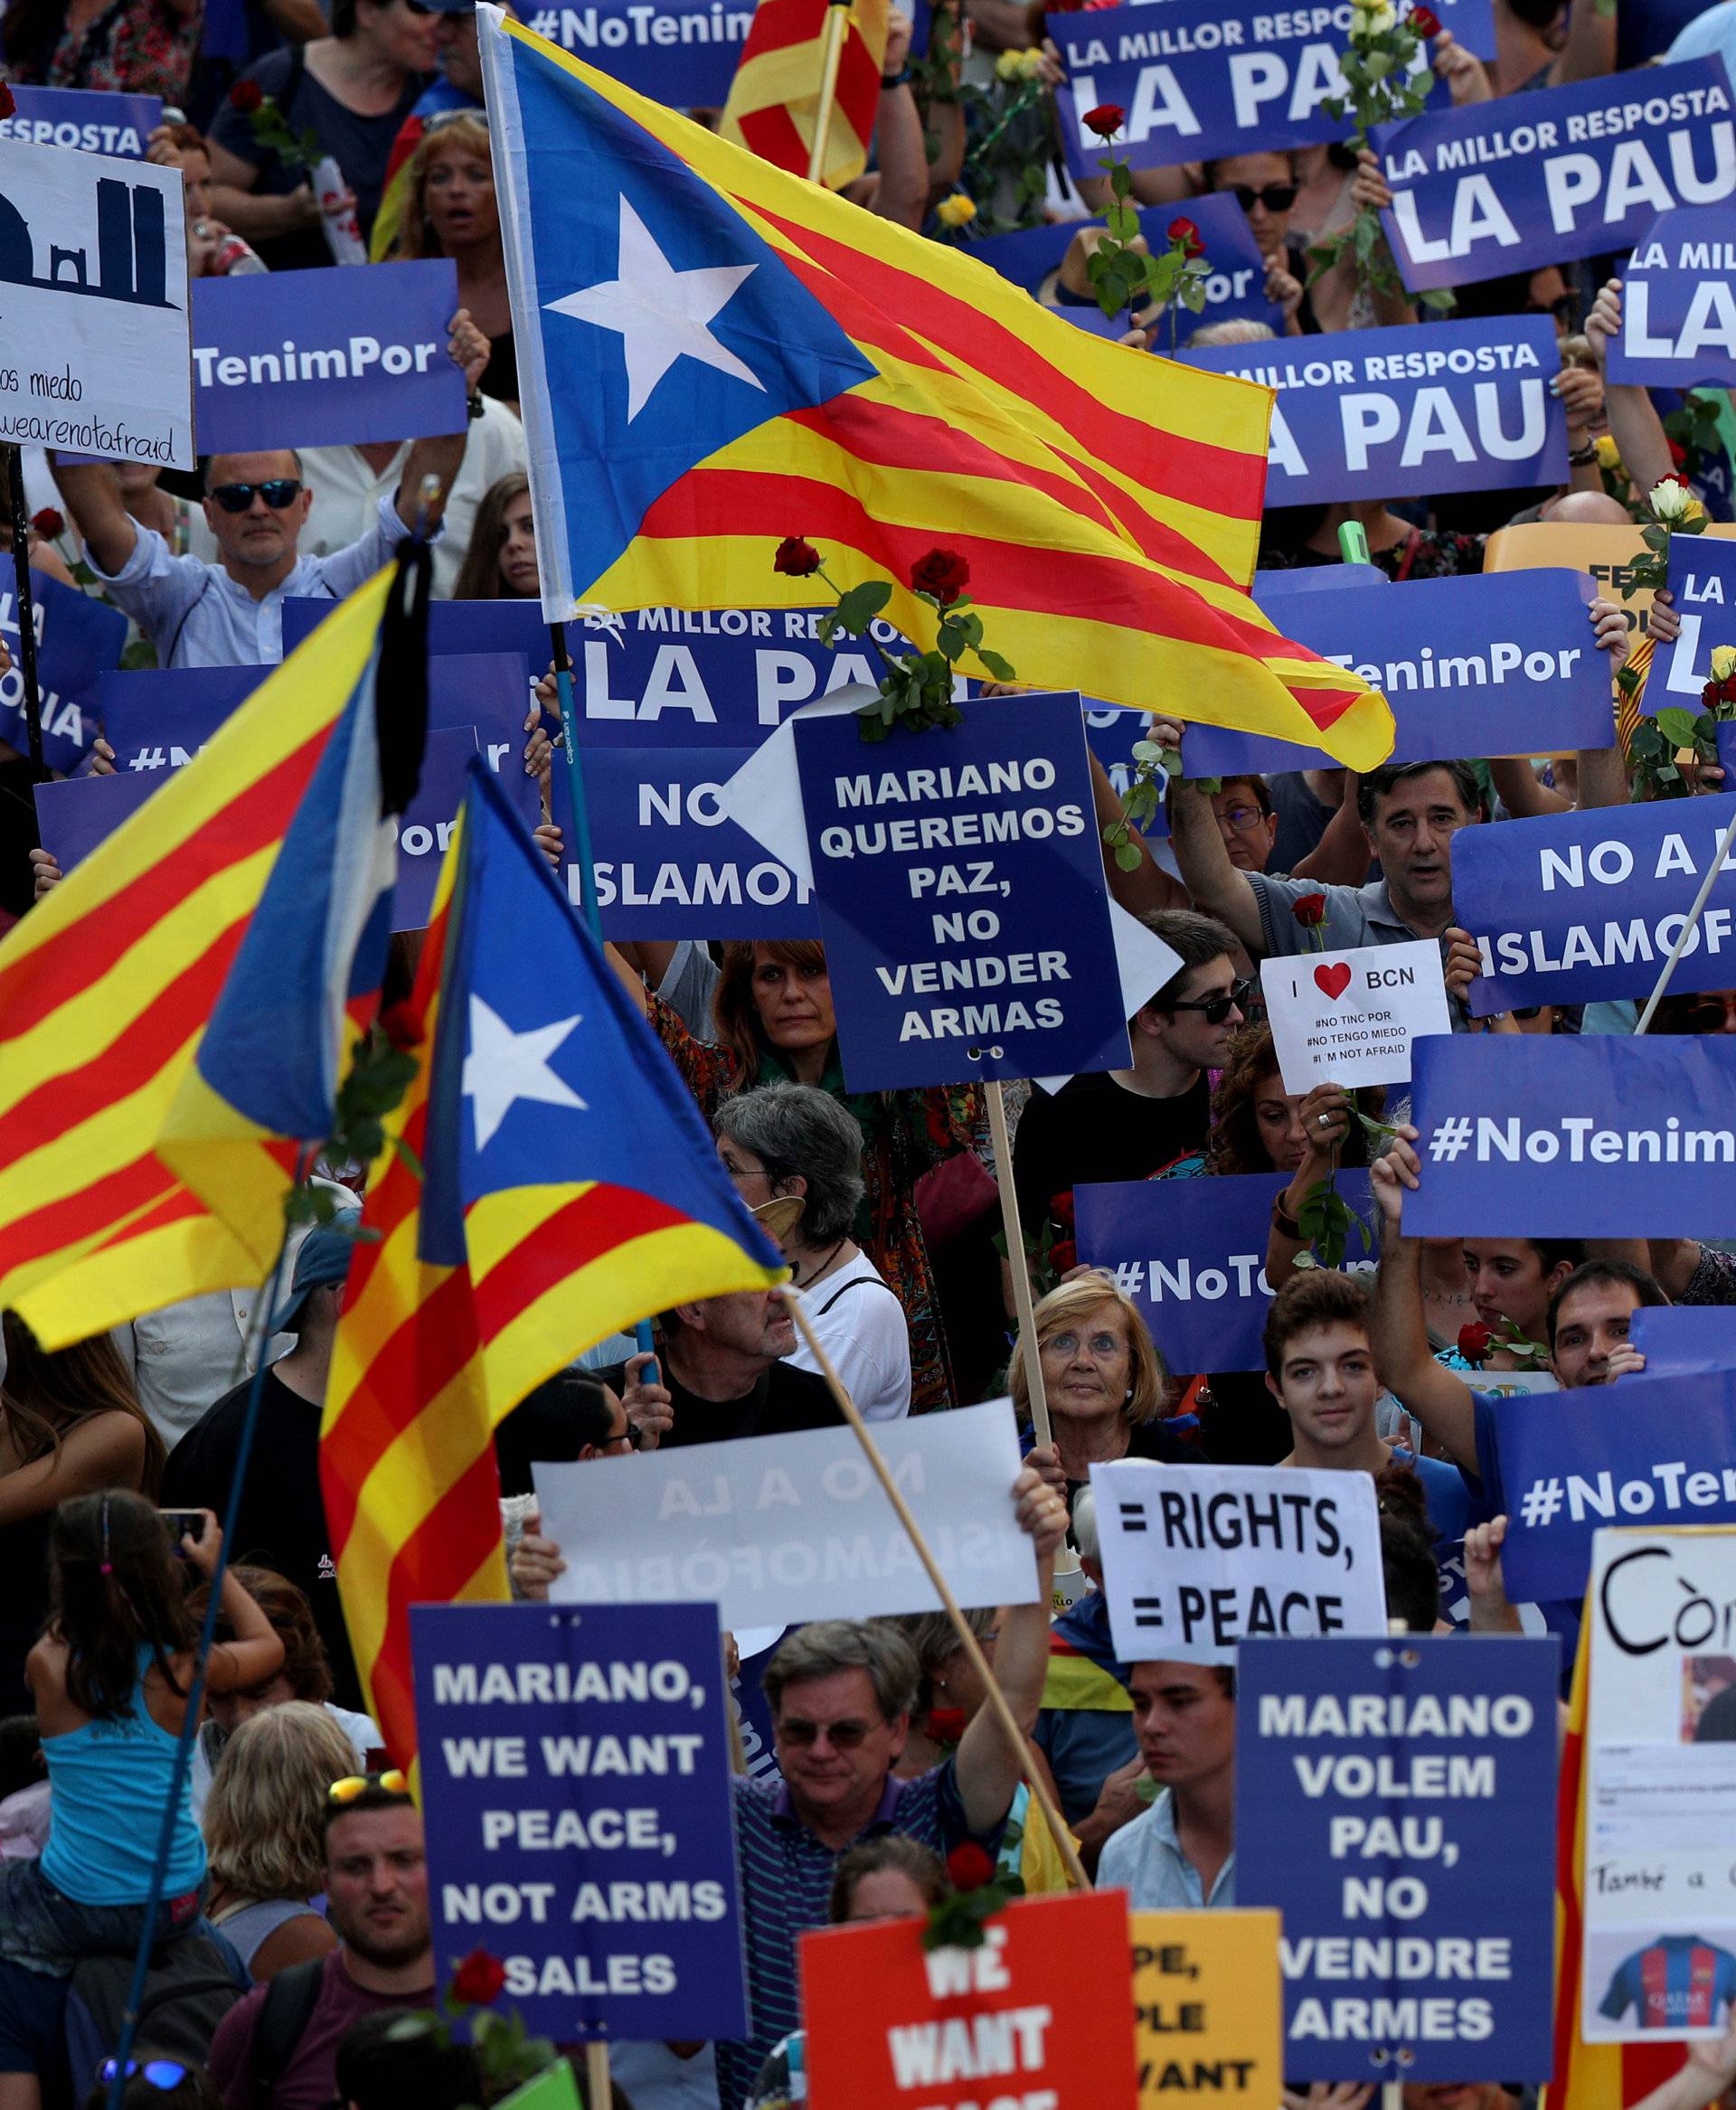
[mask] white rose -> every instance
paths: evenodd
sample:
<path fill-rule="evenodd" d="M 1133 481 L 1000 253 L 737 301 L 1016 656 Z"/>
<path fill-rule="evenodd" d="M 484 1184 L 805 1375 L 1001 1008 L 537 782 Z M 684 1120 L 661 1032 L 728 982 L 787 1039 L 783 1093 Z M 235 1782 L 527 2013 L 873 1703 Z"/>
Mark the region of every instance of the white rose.
<path fill-rule="evenodd" d="M 1674 525 L 1687 518 L 1697 504 L 1692 494 L 1684 485 L 1669 479 L 1663 479 L 1652 487 L 1648 502 L 1655 519 L 1663 523 Z"/>

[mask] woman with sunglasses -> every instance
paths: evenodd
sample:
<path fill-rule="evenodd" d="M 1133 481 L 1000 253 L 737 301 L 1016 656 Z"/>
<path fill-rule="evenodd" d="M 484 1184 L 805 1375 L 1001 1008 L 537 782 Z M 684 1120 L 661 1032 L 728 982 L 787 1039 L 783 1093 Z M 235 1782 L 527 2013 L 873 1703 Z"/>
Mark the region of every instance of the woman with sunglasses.
<path fill-rule="evenodd" d="M 252 87 L 271 99 L 295 134 L 313 130 L 322 152 L 335 158 L 348 186 L 364 241 L 380 204 L 392 146 L 437 61 L 439 16 L 425 0 L 332 0 L 332 35 L 262 57 L 238 83 L 212 122 L 209 137 L 212 209 L 218 218 L 252 245 L 270 269 L 320 268 L 332 261 L 321 228 L 325 209 L 301 170 L 287 167 L 256 139 L 250 108 Z"/>
<path fill-rule="evenodd" d="M 1287 153 L 1272 152 L 1237 155 L 1203 165 L 1207 191 L 1231 194 L 1243 210 L 1267 269 L 1266 296 L 1282 310 L 1284 334 L 1317 334 L 1319 327 L 1307 287 L 1310 269 L 1306 242 L 1290 232 L 1290 217 L 1300 189 L 1294 156 Z"/>

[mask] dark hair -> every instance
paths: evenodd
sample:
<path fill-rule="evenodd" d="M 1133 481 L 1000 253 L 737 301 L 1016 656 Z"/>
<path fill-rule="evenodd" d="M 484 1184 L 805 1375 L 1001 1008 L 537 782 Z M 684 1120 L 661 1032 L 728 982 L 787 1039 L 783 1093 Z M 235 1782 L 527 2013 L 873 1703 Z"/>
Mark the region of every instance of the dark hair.
<path fill-rule="evenodd" d="M 177 1692 L 183 1690 L 173 1675 L 168 1657 L 193 1650 L 198 1630 L 188 1607 L 184 1573 L 163 1521 L 152 1504 L 130 1490 L 112 1489 L 68 1498 L 54 1511 L 49 1535 L 50 1612 L 44 1631 L 66 1644 L 66 1690 L 74 1705 L 94 1719 L 118 1719 L 129 1714 L 139 1681 L 138 1648 L 148 1644 L 157 1666 Z"/>
<path fill-rule="evenodd" d="M 401 2105 L 414 2104 L 418 2110 L 458 2110 L 484 2100 L 481 2074 L 472 2045 L 447 2039 L 436 2030 L 431 2013 L 420 2029 L 410 2025 L 424 2019 L 399 2009 L 363 2014 L 349 2025 L 339 2042 L 335 2060 L 335 2095 L 340 2103 L 357 2105 L 357 2110 L 398 2110 Z"/>
<path fill-rule="evenodd" d="M 1489 1242 L 1518 1244 L 1530 1247 L 1537 1255 L 1542 1274 L 1546 1276 L 1564 1262 L 1571 1268 L 1577 1268 L 1586 1261 L 1584 1240 L 1566 1239 L 1541 1239 L 1515 1234 L 1510 1239 L 1493 1239 Z M 1479 1241 L 1477 1234 L 1467 1234 L 1463 1242 L 1467 1245 Z"/>
<path fill-rule="evenodd" d="M 1640 1307 L 1666 1306 L 1671 1301 L 1652 1275 L 1620 1260 L 1598 1258 L 1582 1262 L 1558 1286 L 1549 1302 L 1547 1314 L 1547 1338 L 1552 1355 L 1554 1350 L 1561 1307 L 1566 1298 L 1582 1289 L 1601 1286 L 1626 1286 L 1634 1291 Z"/>
<path fill-rule="evenodd" d="M 121 2094 L 122 2110 L 223 2110 L 223 2098 L 215 2083 L 203 2066 L 193 2065 L 178 2053 L 156 2052 L 143 2041 L 135 2047 L 130 2061 L 138 2070 L 128 2076 Z M 144 2076 L 143 2067 L 160 2058 L 184 2068 L 183 2079 L 170 2089 L 160 2088 Z M 83 2099 L 83 2110 L 105 2110 L 110 2094 L 109 2084 L 99 2081 Z"/>
<path fill-rule="evenodd" d="M 320 1705 L 333 1698 L 335 1684 L 323 1639 L 315 1621 L 308 1597 L 296 1584 L 275 1571 L 262 1567 L 231 1564 L 227 1569 L 264 1614 L 284 1647 L 284 1660 L 278 1672 L 291 1684 L 293 1699 Z M 196 1622 L 203 1618 L 210 1585 L 203 1582 L 188 1599 L 190 1614 Z M 229 1643 L 235 1639 L 233 1627 L 220 1606 L 213 1638 Z"/>
<path fill-rule="evenodd" d="M 354 34 L 357 24 L 358 0 L 331 0 L 329 10 L 329 20 L 333 35 L 340 40 L 345 39 Z M 382 0 L 382 4 L 390 5 L 390 0 Z"/>
<path fill-rule="evenodd" d="M 1409 1633 L 1431 1633 L 1439 1615 L 1439 1577 L 1433 1549 L 1434 1536 L 1428 1514 L 1425 1491 L 1413 1465 L 1394 1461 L 1374 1475 L 1388 1616 L 1401 1618 Z"/>
<path fill-rule="evenodd" d="M 5 1312 L 3 1323 L 6 1369 L 0 1389 L 0 1408 L 23 1465 L 58 1453 L 67 1429 L 96 1413 L 122 1412 L 138 1423 L 145 1437 L 144 1492 L 156 1494 L 166 1455 L 162 1440 L 140 1407 L 131 1376 L 110 1334 L 103 1332 L 60 1351 L 43 1351 L 28 1325 L 12 1311 Z"/>
<path fill-rule="evenodd" d="M 842 1855 L 836 1865 L 829 1899 L 829 1918 L 835 1923 L 846 1919 L 856 1887 L 868 1876 L 886 1870 L 897 1870 L 910 1878 L 931 1907 L 951 1894 L 955 1887 L 942 1860 L 933 1850 L 909 1835 L 891 1833 L 856 1842 Z"/>
<path fill-rule="evenodd" d="M 34 1713 L 22 1713 L 0 1719 L 0 1800 L 45 1779 L 38 1719 Z"/>
<path fill-rule="evenodd" d="M 1382 764 L 1361 777 L 1357 787 L 1357 811 L 1364 828 L 1373 829 L 1378 800 L 1406 781 L 1432 772 L 1445 772 L 1451 777 L 1458 798 L 1467 814 L 1475 817 L 1483 811 L 1483 795 L 1475 772 L 1467 761 L 1443 759 L 1439 760 Z"/>
<path fill-rule="evenodd" d="M 502 1495 L 525 1495 L 533 1492 L 533 1465 L 539 1462 L 576 1462 L 585 1447 L 599 1448 L 609 1440 L 615 1415 L 604 1387 L 586 1372 L 562 1369 L 536 1388 L 503 1418 L 494 1436 Z"/>
<path fill-rule="evenodd" d="M 327 1799 L 323 1814 L 323 1832 L 329 1851 L 329 1832 L 336 1823 L 352 1815 L 384 1810 L 415 1809 L 416 1805 L 409 1794 L 388 1789 L 377 1780 L 370 1779 L 367 1785 L 348 1800 Z"/>
<path fill-rule="evenodd" d="M 1269 1173 L 1276 1169 L 1260 1134 L 1255 1106 L 1262 1080 L 1276 1076 L 1281 1092 L 1283 1085 L 1269 1024 L 1262 1021 L 1247 1023 L 1233 1038 L 1212 1101 L 1212 1122 L 1206 1145 L 1208 1169 L 1215 1176 Z M 1338 1161 L 1344 1167 L 1361 1167 L 1367 1163 L 1367 1134 L 1360 1123 L 1353 1122 Z M 1365 1087 L 1359 1101 L 1363 1110 L 1378 1119 L 1384 1111 L 1384 1087 Z"/>
<path fill-rule="evenodd" d="M 1203 184 L 1208 193 L 1216 189 L 1218 173 L 1224 161 L 1232 158 L 1246 158 L 1267 155 L 1284 159 L 1289 165 L 1293 179 L 1297 176 L 1297 155 L 1292 150 L 1277 147 L 1266 148 L 1251 146 L 1234 155 L 1220 155 L 1204 161 L 1202 165 Z"/>
<path fill-rule="evenodd" d="M 749 1088 L 759 1082 L 760 1063 L 767 1046 L 752 992 L 757 952 L 763 948 L 772 960 L 798 970 L 826 969 L 824 947 L 816 938 L 763 940 L 731 939 L 723 944 L 720 978 L 713 992 L 712 1009 L 718 1043 L 733 1056 L 736 1063 L 738 1088 Z"/>
<path fill-rule="evenodd" d="M 760 1160 L 769 1176 L 769 1190 L 775 1195 L 798 1176 L 807 1182 L 799 1236 L 810 1245 L 826 1246 L 851 1235 L 863 1192 L 862 1165 L 864 1140 L 855 1117 L 832 1095 L 816 1087 L 779 1081 L 730 1096 L 720 1103 L 712 1121 L 718 1139 L 737 1144 Z"/>
<path fill-rule="evenodd" d="M 526 472 L 514 469 L 497 479 L 484 495 L 477 506 L 467 547 L 453 589 L 452 598 L 461 600 L 498 598 L 503 592 L 497 559 L 506 537 L 506 509 L 530 491 Z"/>
<path fill-rule="evenodd" d="M 1269 817 L 1274 810 L 1269 785 L 1265 776 L 1255 773 L 1243 773 L 1233 776 L 1227 776 L 1220 779 L 1219 794 L 1226 793 L 1237 786 L 1246 786 L 1250 789 L 1263 816 Z"/>
<path fill-rule="evenodd" d="M 1152 912 L 1140 918 L 1148 929 L 1169 946 L 1181 960 L 1183 966 L 1139 1009 L 1163 1012 L 1180 999 L 1180 992 L 1189 974 L 1222 957 L 1235 956 L 1239 944 L 1231 930 L 1216 919 L 1190 909 L 1166 909 Z"/>
<path fill-rule="evenodd" d="M 1275 1379 L 1280 1374 L 1284 1352 L 1290 1340 L 1301 1333 L 1334 1323 L 1349 1323 L 1367 1332 L 1371 1329 L 1370 1298 L 1364 1278 L 1335 1269 L 1315 1267 L 1294 1273 L 1278 1291 L 1266 1316 L 1262 1337 L 1267 1370 Z"/>

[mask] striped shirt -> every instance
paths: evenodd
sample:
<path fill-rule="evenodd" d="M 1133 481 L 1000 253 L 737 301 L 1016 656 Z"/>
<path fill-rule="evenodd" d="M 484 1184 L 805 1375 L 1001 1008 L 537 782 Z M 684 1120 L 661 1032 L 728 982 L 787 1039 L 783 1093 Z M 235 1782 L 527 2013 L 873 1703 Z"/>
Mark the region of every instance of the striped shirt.
<path fill-rule="evenodd" d="M 747 2042 L 721 2042 L 715 2047 L 721 2110 L 742 2110 L 762 2064 L 776 2044 L 799 2026 L 800 2017 L 796 1949 L 799 1933 L 828 1926 L 830 1894 L 837 1862 L 847 1848 L 834 1849 L 812 1833 L 796 1814 L 785 1783 L 732 1777 L 751 2036 Z M 970 1833 L 956 1779 L 951 1758 L 911 1781 L 890 1776 L 874 1814 L 852 1843 L 892 1832 L 911 1837 L 942 1856 L 975 1835 L 991 1854 L 997 1852 L 1002 1823 L 983 1836 Z"/>

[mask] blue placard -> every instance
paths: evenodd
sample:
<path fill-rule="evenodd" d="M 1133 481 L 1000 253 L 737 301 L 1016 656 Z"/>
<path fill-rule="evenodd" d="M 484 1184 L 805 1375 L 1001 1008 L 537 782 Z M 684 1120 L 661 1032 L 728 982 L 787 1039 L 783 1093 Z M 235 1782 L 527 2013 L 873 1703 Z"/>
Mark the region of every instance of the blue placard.
<path fill-rule="evenodd" d="M 1577 1003 L 1648 995 L 1683 926 L 1731 818 L 1723 801 L 1672 800 L 1558 815 L 1461 830 L 1452 845 L 1455 918 L 1480 942 L 1486 972 L 1471 984 L 1468 1002 L 1475 1016 L 1542 1003 Z M 1670 986 L 1678 993 L 1725 988 L 1736 984 L 1736 859 L 1721 870 L 1699 924 L 1674 972 Z"/>
<path fill-rule="evenodd" d="M 1185 1372 L 1253 1371 L 1266 1368 L 1260 1335 L 1274 1295 L 1263 1271 L 1274 1200 L 1290 1184 L 1288 1173 L 1079 1184 L 1074 1190 L 1077 1250 L 1081 1264 L 1103 1268 L 1138 1305 L 1168 1370 Z M 1351 1272 L 1373 1272 L 1378 1256 L 1378 1224 L 1366 1171 L 1339 1173 L 1336 1190 L 1368 1231 L 1366 1240 L 1351 1236 L 1345 1261 Z"/>
<path fill-rule="evenodd" d="M 1164 165 L 1325 143 L 1345 137 L 1348 121 L 1325 106 L 1346 92 L 1339 63 L 1353 11 L 1347 0 L 1305 7 L 1275 6 L 1270 0 L 1168 0 L 1160 12 L 1136 0 L 1135 5 L 1085 13 L 1051 13 L 1047 31 L 1059 46 L 1068 78 L 1055 98 L 1069 164 L 1075 175 L 1097 176 L 1105 145 L 1081 123 L 1082 113 L 1102 103 L 1120 105 L 1127 117 L 1111 151 L 1132 166 Z M 1434 13 L 1467 48 L 1494 56 L 1494 24 L 1488 0 L 1451 0 Z M 1430 80 L 1430 101 L 1448 102 L 1445 82 Z"/>
<path fill-rule="evenodd" d="M 751 749 L 654 748 L 585 749 L 583 764 L 600 916 L 607 938 L 818 937 L 822 929 L 810 888 L 722 812 L 719 803 L 720 787 L 748 760 Z M 561 828 L 566 858 L 562 877 L 570 901 L 582 908 L 582 877 L 576 859 L 567 770 L 558 756 L 552 783 L 553 816 Z"/>
<path fill-rule="evenodd" d="M 1421 2085 L 1490 2075 L 1529 2083 L 1552 2077 L 1558 1644 L 1552 1638 L 1404 1636 L 1389 1642 L 1333 1638 L 1244 1641 L 1239 1649 L 1235 1790 L 1236 1904 L 1282 1910 L 1287 2073 L 1327 2082 L 1378 2082 L 1396 2072 Z"/>
<path fill-rule="evenodd" d="M 127 638 L 127 619 L 118 610 L 33 568 L 30 574 L 33 604 L 43 751 L 49 768 L 70 774 L 89 758 L 98 732 L 100 675 L 118 664 Z M 11 651 L 13 667 L 0 678 L 0 738 L 22 755 L 29 752 L 19 643 L 21 636 L 14 580 L 9 570 L 0 592 L 0 628 Z"/>
<path fill-rule="evenodd" d="M 755 11 L 745 0 L 580 0 L 579 5 L 569 4 L 533 11 L 525 17 L 530 28 L 602 72 L 648 97 L 679 109 L 723 105 Z"/>
<path fill-rule="evenodd" d="M 1548 388 L 1561 365 L 1553 322 L 1548 316 L 1511 316 L 1442 323 L 1404 332 L 1378 329 L 1184 352 L 1184 363 L 1254 380 L 1278 391 L 1269 442 L 1268 507 L 1326 503 L 1426 488 L 1431 493 L 1536 486 L 1567 480 L 1566 411 Z"/>
<path fill-rule="evenodd" d="M 0 139 L 98 152 L 118 157 L 144 158 L 152 131 L 163 123 L 164 101 L 157 96 L 15 84 L 11 85 L 15 114 L 0 120 Z"/>
<path fill-rule="evenodd" d="M 131 773 L 73 778 L 33 787 L 40 844 L 52 854 L 64 877 L 106 837 L 119 828 L 150 796 L 162 780 L 154 776 Z"/>
<path fill-rule="evenodd" d="M 1153 255 L 1162 255 L 1170 247 L 1166 229 L 1179 216 L 1193 220 L 1200 233 L 1210 274 L 1205 282 L 1205 306 L 1198 315 L 1182 308 L 1175 316 L 1178 340 L 1213 322 L 1240 317 L 1261 321 L 1281 334 L 1283 325 L 1282 310 L 1264 294 L 1266 268 L 1245 212 L 1230 193 L 1211 193 L 1175 206 L 1148 208 L 1139 213 L 1139 228 Z M 1047 274 L 1059 266 L 1080 226 L 1102 227 L 1101 220 L 1067 221 L 988 238 L 970 244 L 968 253 L 1036 296 Z M 1117 335 L 1127 326 L 1124 317 L 1106 318 L 1094 302 L 1089 307 L 1062 305 L 1053 310 L 1066 319 L 1109 326 Z M 1167 351 L 1171 318 L 1165 314 L 1155 328 L 1154 349 Z"/>
<path fill-rule="evenodd" d="M 465 795 L 468 764 L 481 748 L 511 805 L 528 829 L 541 819 L 540 792 L 534 781 L 524 773 L 514 744 L 481 740 L 476 725 L 436 727 L 428 732 L 417 792 L 398 824 L 398 872 L 393 899 L 392 926 L 394 931 L 423 929 L 429 921 L 441 863 Z"/>
<path fill-rule="evenodd" d="M 1588 575 L 1563 569 L 1438 579 L 1371 587 L 1309 596 L 1281 595 L 1263 610 L 1288 639 L 1356 673 L 1387 698 L 1394 715 L 1393 762 L 1594 748 L 1609 744 L 1612 727 L 1611 674 L 1585 611 L 1597 590 Z M 1190 777 L 1333 767 L 1332 758 L 1321 750 L 1204 724 L 1187 731 L 1184 753 Z"/>
<path fill-rule="evenodd" d="M 660 1604 L 590 1607 L 510 1606 L 412 1606 L 410 1623 L 437 1980 L 480 1945 L 505 1964 L 505 1998 L 531 2032 L 567 2042 L 604 2039 L 742 2039 L 748 2032 L 721 1635 L 714 1605 Z"/>
<path fill-rule="evenodd" d="M 1420 1132 L 1420 1186 L 1405 1199 L 1404 1229 L 1417 1237 L 1675 1238 L 1688 1226 L 1703 1239 L 1736 1238 L 1736 1177 L 1718 1168 L 1736 1165 L 1736 1043 L 1716 1035 L 1659 1037 L 1457 1034 L 1424 1037 L 1412 1044 L 1412 1120 Z"/>
<path fill-rule="evenodd" d="M 201 454 L 377 442 L 463 432 L 467 418 L 464 377 L 447 353 L 449 323 L 458 306 L 456 267 L 449 258 L 376 265 L 364 271 L 339 268 L 196 278 L 192 287 L 195 430 Z"/>
<path fill-rule="evenodd" d="M 1655 711 L 1665 704 L 1679 705 L 1699 714 L 1703 686 L 1710 677 L 1711 652 L 1723 644 L 1736 645 L 1736 544 L 1701 536 L 1677 534 L 1670 538 L 1667 583 L 1681 621 L 1681 636 L 1672 644 L 1657 646 L 1645 692 L 1646 709 Z"/>
<path fill-rule="evenodd" d="M 1736 1370 L 1727 1368 L 1690 1375 L 1629 1376 L 1575 1393 L 1571 1414 L 1548 1394 L 1497 1399 L 1492 1403 L 1496 1452 L 1509 1512 L 1509 1531 L 1502 1553 L 1504 1581 L 1514 1602 L 1578 1599 L 1587 1589 L 1593 1532 L 1608 1526 L 1728 1526 L 1736 1519 Z"/>
<path fill-rule="evenodd" d="M 1659 214 L 1684 205 L 1712 205 L 1736 193 L 1736 142 L 1730 85 L 1722 60 L 1710 58 L 1496 99 L 1374 128 L 1372 137 L 1394 198 L 1381 220 L 1407 287 L 1413 290 L 1460 285 L 1627 249 L 1646 233 Z"/>
<path fill-rule="evenodd" d="M 1643 1307 L 1633 1312 L 1629 1323 L 1628 1340 L 1645 1357 L 1647 1377 L 1703 1374 L 1713 1371 L 1736 1370 L 1736 1309 L 1723 1305 L 1669 1305 Z"/>
<path fill-rule="evenodd" d="M 1608 374 L 1611 383 L 1688 390 L 1699 383 L 1736 384 L 1736 205 L 1673 211 L 1659 216 L 1622 271 L 1622 332 L 1608 349 Z"/>
<path fill-rule="evenodd" d="M 854 1091 L 1126 1068 L 1130 1057 L 1078 695 L 1014 695 L 970 709 L 960 726 L 868 744 L 853 712 L 797 721 L 796 746 L 806 825 L 846 1079 Z"/>
<path fill-rule="evenodd" d="M 1320 565 L 1305 565 L 1285 570 L 1256 570 L 1253 582 L 1254 598 L 1264 607 L 1269 601 L 1355 586 L 1376 586 L 1393 583 L 1381 568 L 1372 562 L 1341 562 Z"/>

